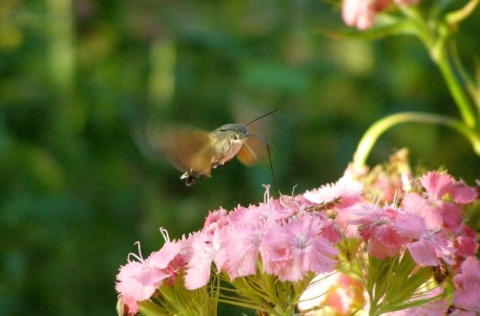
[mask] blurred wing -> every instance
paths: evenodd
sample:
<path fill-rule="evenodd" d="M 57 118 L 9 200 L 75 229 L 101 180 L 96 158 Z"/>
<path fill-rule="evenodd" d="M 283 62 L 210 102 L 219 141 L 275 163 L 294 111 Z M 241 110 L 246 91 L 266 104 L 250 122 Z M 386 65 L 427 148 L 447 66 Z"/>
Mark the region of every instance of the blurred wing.
<path fill-rule="evenodd" d="M 248 137 L 237 154 L 237 157 L 241 163 L 247 166 L 250 166 L 256 163 L 267 155 L 267 145 L 266 141 L 255 135 L 251 135 L 253 136 Z"/>
<path fill-rule="evenodd" d="M 203 130 L 181 127 L 171 127 L 158 134 L 159 139 L 154 141 L 162 152 L 163 152 L 172 163 L 175 166 L 183 172 L 191 172 L 192 176 L 205 175 L 210 176 L 211 170 L 211 164 L 213 153 L 209 132 Z"/>

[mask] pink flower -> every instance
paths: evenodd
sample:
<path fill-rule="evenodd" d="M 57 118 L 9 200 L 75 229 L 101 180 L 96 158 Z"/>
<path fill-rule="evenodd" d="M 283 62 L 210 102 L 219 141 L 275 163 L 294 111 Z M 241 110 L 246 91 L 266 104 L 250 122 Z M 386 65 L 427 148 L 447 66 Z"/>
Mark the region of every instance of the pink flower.
<path fill-rule="evenodd" d="M 455 236 L 456 236 L 454 244 L 457 250 L 456 255 L 462 258 L 465 258 L 470 256 L 474 256 L 477 252 L 479 248 L 479 245 L 477 241 L 477 233 L 471 228 L 464 224 L 462 224 L 460 228 L 455 232 Z"/>
<path fill-rule="evenodd" d="M 188 250 L 188 258 L 186 266 L 185 285 L 186 289 L 193 290 L 199 288 L 207 284 L 210 278 L 210 275 L 212 262 L 214 261 L 219 272 L 222 269 L 227 259 L 221 238 L 222 231 L 229 224 L 226 210 L 222 208 L 217 211 L 210 212 L 206 219 L 204 226 L 201 232 L 196 232 L 188 237 L 191 246 Z"/>
<path fill-rule="evenodd" d="M 183 246 L 183 242 L 169 242 L 168 240 L 160 250 L 151 254 L 143 263 L 143 268 L 133 276 L 143 284 L 160 284 L 163 279 L 170 276 L 170 273 L 167 269 L 172 261 L 180 252 Z"/>
<path fill-rule="evenodd" d="M 209 213 L 205 221 L 205 223 L 202 232 L 205 234 L 209 234 L 213 235 L 217 229 L 226 225 L 227 223 L 227 212 L 225 209 L 221 208 L 219 210 L 215 211 Z"/>
<path fill-rule="evenodd" d="M 474 257 L 469 257 L 461 264 L 461 272 L 454 277 L 454 282 L 456 287 L 456 291 L 454 294 L 453 304 L 459 309 L 464 311 L 465 315 L 476 315 L 480 314 L 480 261 Z"/>
<path fill-rule="evenodd" d="M 304 209 L 304 205 L 300 205 L 297 201 L 298 197 L 281 196 L 279 201 L 270 197 L 268 185 L 266 187 L 264 198 L 264 202 L 257 205 L 251 205 L 247 208 L 239 206 L 229 214 L 228 218 L 230 223 L 249 223 L 259 221 L 271 221 L 273 222 L 285 220 L 292 216 L 296 213 L 300 211 L 300 208 Z M 308 203 L 309 202 L 303 199 L 300 204 Z"/>
<path fill-rule="evenodd" d="M 369 254 L 380 259 L 397 255 L 402 246 L 411 240 L 409 237 L 400 235 L 396 230 L 395 223 L 400 211 L 392 207 L 387 206 L 383 208 L 377 208 L 363 212 L 365 215 L 359 219 L 350 221 L 351 224 L 355 225 L 359 225 L 358 230 L 360 234 L 368 243 Z"/>
<path fill-rule="evenodd" d="M 284 225 L 272 225 L 268 227 L 263 239 L 263 243 L 260 250 L 263 262 L 264 271 L 271 274 L 276 274 L 281 281 L 297 281 L 303 278 L 307 272 L 312 271 L 318 273 L 329 272 L 333 270 L 335 262 L 332 257 L 338 254 L 338 250 L 320 235 L 324 226 L 322 221 L 317 217 L 305 213 L 305 215 L 290 221 Z"/>
<path fill-rule="evenodd" d="M 331 208 L 335 213 L 335 220 L 344 234 L 348 237 L 355 237 L 356 233 L 356 228 L 349 225 L 349 221 L 357 218 L 355 211 L 364 205 L 362 196 L 363 186 L 360 182 L 353 180 L 348 168 L 344 176 L 335 183 L 322 186 L 320 188 L 305 192 L 302 196 L 316 206 L 316 207 L 329 206 L 329 204 L 334 204 Z"/>
<path fill-rule="evenodd" d="M 408 243 L 407 246 L 414 260 L 419 264 L 430 266 L 437 266 L 442 263 L 440 259 L 451 265 L 455 263 L 454 256 L 456 251 L 444 230 L 441 231 L 428 229 L 425 222 L 421 217 L 410 214 L 405 214 L 399 216 L 396 222 L 396 229 L 399 234 L 406 237 L 415 239 L 415 241 Z"/>
<path fill-rule="evenodd" d="M 306 191 L 302 196 L 309 201 L 316 204 L 329 203 L 341 198 L 341 202 L 346 203 L 350 205 L 359 201 L 361 197 L 363 186 L 360 182 L 355 181 L 346 177 L 342 177 L 340 180 L 333 184 L 324 185 L 317 189 L 310 191 Z"/>
<path fill-rule="evenodd" d="M 342 15 L 343 19 L 347 25 L 352 27 L 356 27 L 361 30 L 367 29 L 373 26 L 375 18 L 375 14 L 380 11 L 383 11 L 388 5 L 390 0 L 343 0 Z M 420 0 L 395 0 L 394 2 L 398 5 L 413 5 L 417 4 Z"/>
<path fill-rule="evenodd" d="M 185 287 L 190 290 L 193 290 L 201 287 L 207 284 L 210 278 L 211 265 L 214 260 L 219 272 L 222 268 L 226 257 L 222 253 L 224 250 L 220 237 L 220 231 L 216 230 L 214 233 L 210 232 L 206 234 L 201 232 L 194 233 L 189 239 L 191 242 L 191 256 L 187 264 L 185 279 Z"/>
<path fill-rule="evenodd" d="M 343 19 L 347 25 L 352 27 L 354 26 L 361 30 L 367 29 L 373 26 L 375 18 L 375 13 L 384 9 L 388 4 L 388 0 L 343 0 L 342 15 Z"/>
<path fill-rule="evenodd" d="M 137 315 L 138 311 L 138 305 L 136 301 L 132 298 L 126 295 L 119 294 L 117 304 L 117 311 L 118 315 L 122 315 L 133 316 Z"/>
<path fill-rule="evenodd" d="M 153 253 L 146 259 L 133 254 L 129 254 L 139 261 L 131 261 L 130 258 L 126 265 L 121 267 L 117 277 L 116 290 L 120 293 L 122 300 L 130 312 L 138 310 L 137 303 L 149 299 L 156 289 L 164 283 L 175 278 L 179 263 L 183 262 L 181 250 L 186 247 L 187 241 L 183 239 L 175 242 L 170 242 L 164 230 L 161 230 L 164 236 L 167 241 L 159 251 Z M 140 254 L 140 245 L 138 245 Z"/>
<path fill-rule="evenodd" d="M 139 281 L 135 276 L 137 274 L 141 272 L 144 267 L 142 262 L 131 261 L 120 268 L 120 271 L 117 276 L 117 282 L 115 287 L 118 292 L 125 298 L 129 298 L 135 302 L 139 302 L 148 299 L 155 291 L 157 287 L 157 284 L 145 284 Z M 136 308 L 136 304 L 130 308 Z"/>
<path fill-rule="evenodd" d="M 263 238 L 264 232 L 265 222 L 260 222 L 250 222 L 231 224 L 224 230 L 222 238 L 224 240 L 226 252 L 228 259 L 226 263 L 225 268 L 232 280 L 236 278 L 255 274 L 258 267 L 259 249 Z"/>
<path fill-rule="evenodd" d="M 116 290 L 124 297 L 130 298 L 137 302 L 138 302 L 148 299 L 155 291 L 157 287 L 161 285 L 163 280 L 169 276 L 167 272 L 161 269 L 156 268 L 151 263 L 151 256 L 145 260 L 138 258 L 141 262 L 135 261 L 129 261 L 126 265 L 121 267 L 118 275 L 117 276 Z"/>
<path fill-rule="evenodd" d="M 456 182 L 449 174 L 441 174 L 435 171 L 428 173 L 419 180 L 427 192 L 424 197 L 414 193 L 406 195 L 402 201 L 405 211 L 417 214 L 424 218 L 428 228 L 433 229 L 437 229 L 444 226 L 451 229 L 456 229 L 461 224 L 463 213 L 462 207 L 458 204 L 470 203 L 474 200 L 476 193 L 474 189 L 467 186 L 462 182 Z M 445 200 L 448 196 L 453 202 Z"/>

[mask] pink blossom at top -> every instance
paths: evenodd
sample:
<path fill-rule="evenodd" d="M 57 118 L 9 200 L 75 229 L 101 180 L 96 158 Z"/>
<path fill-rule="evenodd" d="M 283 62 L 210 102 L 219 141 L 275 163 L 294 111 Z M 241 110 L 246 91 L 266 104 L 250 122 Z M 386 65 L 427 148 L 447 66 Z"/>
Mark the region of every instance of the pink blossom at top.
<path fill-rule="evenodd" d="M 480 315 L 480 261 L 474 257 L 469 257 L 461 264 L 461 272 L 454 277 L 454 282 L 456 287 L 456 291 L 454 295 L 453 303 L 455 307 L 459 308 L 458 315 Z"/>
<path fill-rule="evenodd" d="M 456 229 L 461 224 L 463 213 L 462 208 L 460 204 L 469 203 L 473 201 L 476 195 L 475 190 L 467 186 L 462 182 L 456 182 L 449 174 L 443 174 L 433 171 L 420 178 L 420 182 L 426 191 L 425 197 L 415 193 L 407 194 L 402 201 L 405 211 L 417 214 L 424 218 L 428 228 L 433 229 L 437 229 L 445 226 L 451 229 Z M 452 203 L 444 199 L 449 197 L 454 201 Z"/>
<path fill-rule="evenodd" d="M 416 240 L 406 244 L 414 260 L 419 264 L 430 266 L 437 266 L 443 263 L 439 260 L 441 259 L 450 265 L 455 263 L 454 256 L 456 251 L 444 230 L 434 230 L 428 229 L 423 218 L 412 214 L 403 214 L 397 218 L 395 225 L 398 233 L 403 236 L 414 239 Z"/>
<path fill-rule="evenodd" d="M 374 23 L 376 13 L 384 10 L 389 4 L 389 0 L 344 0 L 342 8 L 342 15 L 343 19 L 347 25 L 352 27 L 356 27 L 361 30 L 364 30 L 372 27 Z M 420 0 L 393 0 L 398 5 L 413 5 L 417 4 Z"/>
<path fill-rule="evenodd" d="M 388 0 L 343 0 L 342 15 L 343 19 L 347 25 L 352 27 L 354 26 L 361 30 L 367 29 L 373 26 L 375 19 L 375 13 L 384 9 L 388 4 Z"/>

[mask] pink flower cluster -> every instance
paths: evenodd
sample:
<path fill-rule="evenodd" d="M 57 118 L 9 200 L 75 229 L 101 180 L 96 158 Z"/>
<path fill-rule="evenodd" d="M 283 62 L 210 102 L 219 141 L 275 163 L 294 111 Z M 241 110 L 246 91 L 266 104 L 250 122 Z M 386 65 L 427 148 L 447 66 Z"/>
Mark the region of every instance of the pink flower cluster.
<path fill-rule="evenodd" d="M 457 182 L 449 175 L 436 172 L 429 172 L 418 180 L 424 190 L 417 192 L 403 193 L 399 191 L 399 195 L 404 195 L 400 206 L 391 205 L 379 206 L 363 205 L 364 210 L 357 210 L 354 214 L 358 217 L 349 221 L 349 225 L 357 226 L 357 231 L 368 243 L 369 254 L 380 259 L 397 255 L 402 248 L 406 246 L 414 259 L 419 264 L 429 266 L 437 266 L 444 262 L 452 266 L 468 257 L 476 254 L 478 247 L 475 234 L 472 229 L 462 223 L 463 213 L 463 205 L 475 201 L 476 191 L 461 181 Z"/>
<path fill-rule="evenodd" d="M 146 259 L 131 260 L 121 268 L 117 278 L 116 288 L 131 314 L 135 314 L 138 309 L 137 303 L 149 299 L 161 285 L 174 283 L 179 274 L 184 277 L 185 288 L 189 290 L 198 289 L 208 284 L 212 271 L 227 273 L 231 280 L 254 275 L 259 272 L 275 276 L 280 281 L 298 282 L 311 272 L 318 274 L 334 271 L 338 260 L 337 244 L 345 238 L 363 238 L 369 255 L 381 259 L 397 256 L 403 251 L 408 250 L 417 264 L 425 266 L 436 266 L 447 264 L 455 268 L 462 265 L 463 273 L 468 274 L 470 263 L 478 248 L 476 233 L 462 222 L 464 204 L 471 203 L 476 197 L 476 190 L 444 173 L 429 172 L 418 180 L 417 185 L 411 182 L 403 187 L 410 189 L 416 187 L 416 191 L 397 190 L 397 198 L 393 204 L 381 206 L 365 200 L 365 189 L 361 183 L 351 179 L 348 173 L 336 183 L 295 196 L 282 196 L 278 199 L 270 198 L 268 188 L 263 203 L 246 207 L 239 206 L 230 212 L 222 208 L 209 214 L 202 230 L 176 241 L 167 241 L 163 248 L 153 253 Z M 459 288 L 468 291 L 473 286 L 459 275 L 458 280 Z M 455 299 L 462 304 L 462 290 Z M 473 287 L 480 287 L 478 281 Z"/>
<path fill-rule="evenodd" d="M 173 282 L 182 269 L 185 274 L 185 288 L 192 290 L 205 286 L 209 281 L 213 262 L 217 271 L 225 271 L 232 280 L 255 274 L 260 265 L 263 273 L 276 275 L 280 281 L 299 281 L 309 272 L 320 273 L 333 271 L 336 262 L 335 256 L 339 253 L 335 246 L 342 238 L 337 224 L 323 212 L 314 211 L 320 204 L 311 201 L 300 195 L 292 197 L 283 195 L 280 199 L 269 198 L 267 189 L 265 202 L 255 206 L 244 207 L 239 206 L 229 213 L 222 209 L 210 213 L 202 230 L 178 241 L 172 242 L 168 241 L 160 251 L 152 253 L 147 259 L 138 258 L 139 261 L 130 261 L 120 269 L 117 280 L 116 288 L 132 315 L 138 311 L 137 303 L 147 299 L 164 283 Z"/>
<path fill-rule="evenodd" d="M 391 1 L 389 0 L 344 0 L 342 8 L 342 15 L 343 19 L 347 25 L 352 27 L 356 27 L 361 30 L 364 30 L 372 27 L 375 21 L 375 14 L 386 9 Z M 420 0 L 393 0 L 398 5 L 413 5 L 417 4 Z"/>

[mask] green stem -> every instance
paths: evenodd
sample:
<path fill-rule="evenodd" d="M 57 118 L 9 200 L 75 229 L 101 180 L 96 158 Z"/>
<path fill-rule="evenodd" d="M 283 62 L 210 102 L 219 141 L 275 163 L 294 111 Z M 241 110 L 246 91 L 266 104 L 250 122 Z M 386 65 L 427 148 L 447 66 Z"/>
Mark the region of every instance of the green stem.
<path fill-rule="evenodd" d="M 413 6 L 398 6 L 403 14 L 411 21 L 415 31 L 414 34 L 422 41 L 429 52 L 432 59 L 437 65 L 458 108 L 463 121 L 468 127 L 475 128 L 477 124 L 477 117 L 475 105 L 469 95 L 466 85 L 469 79 L 465 72 L 456 69 L 455 65 L 461 65 L 456 55 L 450 52 L 452 34 L 457 28 L 457 24 L 468 16 L 476 7 L 480 0 L 471 0 L 465 7 L 457 11 L 451 13 L 440 19 L 436 14 L 431 15 L 430 19 L 426 19 L 419 13 L 417 8 Z"/>
<path fill-rule="evenodd" d="M 455 58 L 444 49 L 445 51 L 439 54 L 437 60 L 434 59 L 438 66 L 457 105 L 464 123 L 469 127 L 475 128 L 477 123 L 475 108 L 464 86 L 465 80 L 462 80 L 458 77 L 463 74 L 455 71 L 454 63 L 450 58 Z"/>
<path fill-rule="evenodd" d="M 462 122 L 460 120 L 437 114 L 414 112 L 405 112 L 391 115 L 379 120 L 368 129 L 360 141 L 353 159 L 353 167 L 357 170 L 361 170 L 366 164 L 367 158 L 373 146 L 380 136 L 387 130 L 399 124 L 412 122 L 444 125 L 458 132 L 467 138 L 472 145 L 475 153 L 480 156 L 480 135 L 472 128 L 466 125 Z"/>
<path fill-rule="evenodd" d="M 480 4 L 480 0 L 471 0 L 471 1 L 467 3 L 464 7 L 456 11 L 450 12 L 452 13 L 447 14 L 446 19 L 448 24 L 457 24 L 463 20 L 467 17 L 472 14 L 476 7 Z"/>

